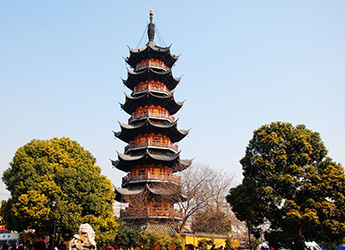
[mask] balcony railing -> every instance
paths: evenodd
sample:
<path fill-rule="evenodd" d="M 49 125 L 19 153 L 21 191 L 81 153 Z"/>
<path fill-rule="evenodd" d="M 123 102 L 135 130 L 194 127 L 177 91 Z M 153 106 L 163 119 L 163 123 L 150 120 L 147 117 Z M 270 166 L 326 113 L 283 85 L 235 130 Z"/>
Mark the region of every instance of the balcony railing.
<path fill-rule="evenodd" d="M 168 70 L 170 70 L 170 68 L 165 65 L 162 61 L 153 60 L 151 59 L 147 59 L 149 60 L 145 60 L 141 62 L 136 65 L 136 70 L 138 70 L 149 67 L 154 67 L 163 69 L 167 71 Z"/>
<path fill-rule="evenodd" d="M 126 217 L 131 217 L 150 216 L 165 216 L 175 218 L 180 218 L 182 217 L 182 213 L 181 212 L 174 209 L 169 209 L 149 208 L 135 208 L 127 207 L 126 209 L 120 210 L 120 216 L 121 218 Z"/>
<path fill-rule="evenodd" d="M 163 92 L 169 94 L 173 93 L 164 85 L 150 84 L 151 83 L 143 85 L 142 86 L 138 86 L 134 87 L 134 88 L 133 92 L 135 93 L 144 91 L 153 90 Z"/>
<path fill-rule="evenodd" d="M 136 148 L 151 146 L 157 147 L 168 148 L 169 148 L 175 151 L 176 152 L 178 152 L 178 145 L 176 145 L 170 142 L 161 142 L 153 140 L 147 140 L 143 141 L 137 142 L 130 141 L 128 145 L 125 148 L 126 153 L 129 149 Z"/>
<path fill-rule="evenodd" d="M 147 117 L 145 118 L 152 117 L 161 118 L 165 118 L 173 122 L 175 121 L 175 117 L 170 115 L 167 111 L 155 112 L 153 112 L 149 110 L 148 111 L 139 113 L 140 114 L 133 113 L 130 119 L 129 120 L 129 124 L 132 120 L 136 119 L 141 118 Z"/>
<path fill-rule="evenodd" d="M 130 172 L 128 175 L 122 178 L 122 182 L 123 184 L 128 182 L 130 181 L 149 180 L 158 180 L 171 181 L 180 184 L 181 182 L 181 177 L 179 176 L 173 176 L 173 174 L 148 173 L 135 175 L 131 175 Z"/>

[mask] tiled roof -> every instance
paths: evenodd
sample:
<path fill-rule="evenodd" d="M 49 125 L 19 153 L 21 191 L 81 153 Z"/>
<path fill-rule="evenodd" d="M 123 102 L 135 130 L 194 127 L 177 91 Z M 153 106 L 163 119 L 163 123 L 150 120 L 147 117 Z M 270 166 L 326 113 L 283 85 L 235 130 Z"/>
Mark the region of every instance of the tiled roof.
<path fill-rule="evenodd" d="M 166 232 L 171 236 L 176 234 L 177 233 L 175 229 L 174 230 L 171 226 L 164 224 L 158 224 L 146 223 L 148 224 L 141 225 L 142 230 L 144 231 L 149 230 L 147 229 L 153 230 L 157 232 Z"/>

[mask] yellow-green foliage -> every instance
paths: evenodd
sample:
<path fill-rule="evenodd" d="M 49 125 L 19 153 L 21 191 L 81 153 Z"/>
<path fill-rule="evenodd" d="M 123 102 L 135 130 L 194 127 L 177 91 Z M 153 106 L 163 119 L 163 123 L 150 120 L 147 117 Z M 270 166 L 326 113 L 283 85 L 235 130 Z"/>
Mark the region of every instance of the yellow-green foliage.
<path fill-rule="evenodd" d="M 228 236 L 225 241 L 225 248 L 227 248 L 231 250 L 234 250 L 239 248 L 240 246 L 240 241 L 237 239 L 232 239 L 232 238 Z"/>
<path fill-rule="evenodd" d="M 182 236 L 179 234 L 175 234 L 173 237 L 173 245 L 174 245 L 176 250 L 182 250 L 184 247 L 184 242 Z"/>
<path fill-rule="evenodd" d="M 261 240 L 254 237 L 252 237 L 251 240 L 251 245 L 252 249 L 257 249 L 258 247 L 262 242 Z"/>
<path fill-rule="evenodd" d="M 183 249 L 183 240 L 181 236 L 182 235 L 176 234 L 174 236 L 170 236 L 167 232 L 157 232 L 153 230 L 147 229 L 141 236 L 141 240 L 143 244 L 145 250 L 168 250 L 172 248 L 175 249 Z"/>
<path fill-rule="evenodd" d="M 158 245 L 157 243 L 158 233 L 155 231 L 148 229 L 142 234 L 141 239 L 142 242 L 145 250 L 155 250 L 157 245 Z"/>
<path fill-rule="evenodd" d="M 57 220 L 57 235 L 59 239 L 69 240 L 75 234 L 82 223 L 90 223 L 96 232 L 96 241 L 100 243 L 113 240 L 116 234 L 117 224 L 113 216 L 112 204 L 115 198 L 112 185 L 109 179 L 102 175 L 100 167 L 95 165 L 96 159 L 76 142 L 66 138 L 54 138 L 50 140 L 33 140 L 17 150 L 9 168 L 4 172 L 2 180 L 6 185 L 11 194 L 11 198 L 6 203 L 2 204 L 1 213 L 9 228 L 20 231 L 28 226 L 39 232 L 49 232 L 53 226 L 53 222 Z M 58 202 L 55 210 L 51 205 L 53 201 Z"/>

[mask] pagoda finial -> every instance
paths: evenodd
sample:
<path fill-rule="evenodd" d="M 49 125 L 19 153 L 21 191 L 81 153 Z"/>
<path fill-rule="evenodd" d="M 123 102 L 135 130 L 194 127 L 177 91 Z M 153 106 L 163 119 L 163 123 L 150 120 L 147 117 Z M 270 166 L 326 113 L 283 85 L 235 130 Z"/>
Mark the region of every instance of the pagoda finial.
<path fill-rule="evenodd" d="M 153 15 L 152 5 L 151 3 L 150 14 L 150 23 L 152 23 Z"/>
<path fill-rule="evenodd" d="M 155 32 L 155 25 L 153 23 L 153 15 L 152 6 L 151 4 L 150 13 L 150 22 L 148 26 L 148 34 L 149 42 L 154 40 Z"/>

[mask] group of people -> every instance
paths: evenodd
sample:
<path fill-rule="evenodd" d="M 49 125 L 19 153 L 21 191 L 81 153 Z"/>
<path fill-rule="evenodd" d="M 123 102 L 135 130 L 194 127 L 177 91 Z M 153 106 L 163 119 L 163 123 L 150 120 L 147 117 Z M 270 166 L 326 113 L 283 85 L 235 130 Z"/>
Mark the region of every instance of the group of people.
<path fill-rule="evenodd" d="M 130 250 L 141 250 L 144 248 L 140 247 L 141 248 L 137 247 L 129 247 L 128 249 L 126 248 L 119 247 L 115 247 L 111 244 L 109 242 L 106 248 L 106 250 L 127 250 L 125 249 Z"/>
<path fill-rule="evenodd" d="M 194 245 L 192 244 L 186 244 L 185 246 L 185 250 L 194 250 Z"/>
<path fill-rule="evenodd" d="M 26 243 L 20 242 L 18 246 L 15 244 L 12 245 L 4 244 L 0 246 L 0 250 L 52 250 L 52 245 L 50 244 L 46 245 L 46 244 L 44 241 L 44 239 L 40 239 L 40 240 L 33 243 L 33 244 L 29 242 Z M 64 244 L 55 244 L 54 249 L 55 250 L 66 250 L 66 248 Z"/>

